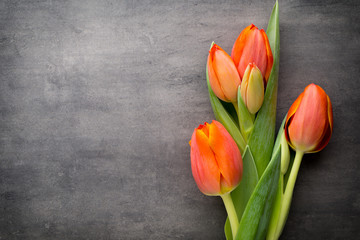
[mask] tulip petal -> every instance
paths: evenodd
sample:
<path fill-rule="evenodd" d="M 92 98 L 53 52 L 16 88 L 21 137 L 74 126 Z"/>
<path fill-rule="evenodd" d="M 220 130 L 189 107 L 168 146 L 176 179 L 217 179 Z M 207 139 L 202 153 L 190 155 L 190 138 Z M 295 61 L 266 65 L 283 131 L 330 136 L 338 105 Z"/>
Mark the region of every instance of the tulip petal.
<path fill-rule="evenodd" d="M 215 94 L 215 95 L 221 99 L 226 101 L 226 98 L 221 88 L 218 77 L 217 76 L 214 69 L 213 59 L 214 57 L 214 53 L 216 49 L 212 47 L 209 52 L 209 54 L 207 64 L 208 75 L 211 80 L 210 82 L 211 88 Z M 215 47 L 215 44 L 214 45 Z"/>
<path fill-rule="evenodd" d="M 267 63 L 265 75 L 262 75 L 265 77 L 266 83 L 268 79 L 272 69 L 273 63 L 273 57 L 269 41 L 267 36 L 264 30 L 260 30 L 263 36 L 266 48 L 267 56 Z"/>
<path fill-rule="evenodd" d="M 209 137 L 209 133 L 210 123 L 209 125 L 206 121 L 204 125 L 199 125 L 199 128 L 198 126 L 197 130 L 201 130 L 207 137 Z"/>
<path fill-rule="evenodd" d="M 238 67 L 240 60 L 240 58 L 242 54 L 244 47 L 245 42 L 246 44 L 246 39 L 251 29 L 255 27 L 255 25 L 253 24 L 251 24 L 242 31 L 235 42 L 232 49 L 231 57 L 232 57 L 236 67 L 237 65 Z M 242 79 L 242 76 L 241 77 Z"/>
<path fill-rule="evenodd" d="M 254 63 L 251 69 L 250 75 L 248 79 L 248 84 L 246 92 L 247 103 L 246 104 L 250 113 L 255 114 L 259 110 L 263 103 L 264 97 L 264 85 L 263 78 L 260 71 Z"/>
<path fill-rule="evenodd" d="M 212 49 L 217 48 L 217 51 L 215 51 L 213 61 L 213 66 L 218 79 L 226 79 L 226 81 L 221 81 L 220 86 L 222 91 L 225 96 L 225 100 L 234 102 L 235 100 L 236 102 L 237 92 L 237 88 L 240 84 L 240 78 L 234 63 L 230 56 L 218 46 L 214 45 Z"/>
<path fill-rule="evenodd" d="M 328 119 L 327 126 L 321 141 L 315 149 L 314 151 L 311 151 L 311 153 L 321 151 L 327 145 L 330 140 L 332 134 L 333 124 L 333 120 L 332 105 L 329 97 L 327 95 L 327 103 Z"/>
<path fill-rule="evenodd" d="M 205 133 L 202 130 L 196 129 L 192 135 L 191 144 L 191 164 L 193 176 L 201 192 L 207 195 L 217 195 L 221 192 L 220 185 L 220 171 L 217 164 L 215 157 L 208 143 L 209 140 Z"/>
<path fill-rule="evenodd" d="M 215 155 L 216 160 L 222 176 L 224 177 L 225 187 L 230 187 L 234 188 L 239 184 L 242 174 L 242 161 L 240 152 L 235 142 L 230 135 L 222 125 L 218 122 L 214 120 L 210 126 L 209 137 L 209 145 Z"/>
<path fill-rule="evenodd" d="M 302 93 L 301 93 L 291 106 L 287 114 L 285 125 L 285 136 L 289 144 L 293 149 L 294 147 L 290 140 L 288 130 L 288 125 L 289 125 L 291 121 L 293 116 L 298 108 L 300 104 L 304 94 Z"/>
<path fill-rule="evenodd" d="M 328 126 L 327 126 L 325 131 L 321 138 L 321 140 L 317 146 L 312 150 L 311 150 L 306 153 L 315 153 L 320 151 L 325 148 L 325 147 L 328 143 L 330 140 L 331 134 L 332 136 L 332 131 L 329 124 L 327 123 Z"/>
<path fill-rule="evenodd" d="M 251 70 L 251 62 L 246 69 L 245 71 L 242 79 L 240 91 L 241 91 L 241 96 L 243 100 L 245 105 L 248 106 L 248 98 L 247 96 L 248 92 L 249 78 Z"/>
<path fill-rule="evenodd" d="M 242 51 L 242 54 L 239 61 L 238 68 L 241 78 L 243 78 L 243 75 L 246 68 L 249 63 L 255 62 L 258 67 L 260 70 L 263 76 L 265 76 L 267 61 L 267 55 L 266 51 L 264 38 L 259 30 L 254 30 L 247 36 L 246 43 Z"/>

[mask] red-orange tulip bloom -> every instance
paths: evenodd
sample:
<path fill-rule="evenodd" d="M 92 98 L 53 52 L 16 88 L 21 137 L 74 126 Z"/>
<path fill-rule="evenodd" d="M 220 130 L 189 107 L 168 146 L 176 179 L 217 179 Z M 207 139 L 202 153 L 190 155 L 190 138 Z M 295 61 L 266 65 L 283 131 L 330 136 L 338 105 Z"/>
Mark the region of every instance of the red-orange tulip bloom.
<path fill-rule="evenodd" d="M 213 120 L 212 124 L 205 123 L 194 130 L 190 143 L 191 147 L 191 164 L 193 176 L 200 191 L 207 195 L 221 195 L 232 191 L 240 182 L 242 175 L 242 158 L 239 150 L 234 140 L 224 127 L 217 121 Z"/>
<path fill-rule="evenodd" d="M 229 55 L 221 48 L 218 45 L 214 44 L 210 50 L 207 62 L 207 66 L 210 84 L 213 91 L 217 97 L 224 101 L 229 102 L 237 102 L 237 89 L 241 82 L 240 77 L 237 71 L 233 61 Z"/>
<path fill-rule="evenodd" d="M 233 46 L 231 56 L 240 75 L 241 79 L 242 79 L 245 71 L 249 63 L 255 63 L 260 70 L 262 75 L 265 79 L 266 83 L 269 77 L 273 64 L 273 57 L 267 36 L 263 29 L 259 30 L 255 25 L 251 24 L 242 31 Z"/>
<path fill-rule="evenodd" d="M 332 106 L 329 98 L 322 88 L 314 84 L 309 84 L 289 109 L 285 125 L 285 133 L 288 143 L 292 148 L 306 153 L 317 152 L 323 149 L 328 143 L 332 134 L 333 122 Z"/>

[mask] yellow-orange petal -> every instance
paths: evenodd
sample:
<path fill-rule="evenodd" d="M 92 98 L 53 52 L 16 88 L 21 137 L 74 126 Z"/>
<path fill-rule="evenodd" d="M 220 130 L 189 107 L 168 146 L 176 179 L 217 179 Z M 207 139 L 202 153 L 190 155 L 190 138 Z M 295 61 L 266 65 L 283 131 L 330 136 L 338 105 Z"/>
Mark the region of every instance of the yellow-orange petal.
<path fill-rule="evenodd" d="M 225 101 L 226 98 L 221 87 L 219 80 L 214 69 L 213 61 L 214 55 L 216 49 L 215 48 L 211 48 L 211 49 L 209 52 L 209 54 L 207 64 L 207 68 L 208 72 L 209 80 L 211 87 L 212 91 L 214 92 L 217 97 Z"/>
<path fill-rule="evenodd" d="M 206 121 L 203 125 L 199 125 L 197 129 L 197 131 L 202 131 L 209 139 L 209 135 L 210 123 L 209 125 Z"/>
<path fill-rule="evenodd" d="M 195 128 L 191 141 L 191 164 L 193 176 L 197 185 L 201 192 L 207 195 L 218 195 L 221 193 L 220 180 L 220 171 L 218 167 L 217 162 L 208 142 L 209 139 L 203 131 Z"/>
<path fill-rule="evenodd" d="M 242 161 L 241 154 L 235 142 L 231 136 L 223 126 L 218 122 L 214 120 L 210 126 L 209 137 L 209 144 L 214 154 L 223 179 L 223 189 L 235 188 L 240 182 L 242 175 Z"/>
<path fill-rule="evenodd" d="M 241 83 L 241 96 L 246 106 L 250 113 L 255 114 L 261 107 L 263 102 L 264 96 L 264 86 L 263 75 L 262 77 L 261 72 L 258 68 L 255 63 L 249 63 L 245 71 L 244 76 Z"/>
<path fill-rule="evenodd" d="M 240 84 L 240 77 L 231 57 L 223 50 L 218 46 L 216 46 L 217 49 L 214 54 L 213 62 L 213 66 L 221 87 L 223 93 L 225 97 L 224 101 L 236 102 L 237 98 L 237 89 Z"/>

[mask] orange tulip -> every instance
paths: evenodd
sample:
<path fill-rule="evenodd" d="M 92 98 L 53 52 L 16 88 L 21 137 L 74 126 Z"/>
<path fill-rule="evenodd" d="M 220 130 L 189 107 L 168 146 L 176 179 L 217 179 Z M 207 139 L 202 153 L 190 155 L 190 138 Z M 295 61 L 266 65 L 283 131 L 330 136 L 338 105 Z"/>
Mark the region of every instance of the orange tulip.
<path fill-rule="evenodd" d="M 251 24 L 242 31 L 233 46 L 231 56 L 240 75 L 241 79 L 243 78 L 246 69 L 249 63 L 255 63 L 258 68 L 260 69 L 261 73 L 264 78 L 266 83 L 270 74 L 273 64 L 273 57 L 267 36 L 263 29 L 259 30 L 255 25 Z"/>
<path fill-rule="evenodd" d="M 242 158 L 239 150 L 234 140 L 224 127 L 217 121 L 213 120 L 211 124 L 205 123 L 194 130 L 190 143 L 191 149 L 191 165 L 193 176 L 200 191 L 207 195 L 222 195 L 230 192 L 238 186 L 242 177 Z"/>
<path fill-rule="evenodd" d="M 230 56 L 222 49 L 218 45 L 214 44 L 210 50 L 207 62 L 207 66 L 210 84 L 213 91 L 217 97 L 224 101 L 229 102 L 237 102 L 237 89 L 241 82 L 240 77 L 237 71 L 234 63 Z"/>
<path fill-rule="evenodd" d="M 322 88 L 314 84 L 309 84 L 296 100 L 290 108 L 288 112 L 285 124 L 285 136 L 290 146 L 294 149 L 306 153 L 317 152 L 323 149 L 328 143 L 332 134 L 333 124 L 333 119 L 332 106 L 329 97 Z"/>

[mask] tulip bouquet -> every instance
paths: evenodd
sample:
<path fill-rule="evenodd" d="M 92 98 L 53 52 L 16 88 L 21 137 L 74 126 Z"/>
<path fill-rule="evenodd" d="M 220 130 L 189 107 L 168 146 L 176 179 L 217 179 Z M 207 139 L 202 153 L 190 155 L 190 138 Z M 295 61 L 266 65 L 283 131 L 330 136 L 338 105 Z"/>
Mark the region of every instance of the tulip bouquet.
<path fill-rule="evenodd" d="M 252 24 L 245 28 L 236 39 L 230 57 L 218 44 L 212 43 L 209 52 L 207 63 L 206 73 L 209 95 L 214 114 L 217 120 L 213 120 L 211 124 L 205 123 L 194 130 L 190 143 L 191 149 L 191 167 L 194 179 L 201 192 L 210 196 L 220 196 L 223 200 L 228 216 L 224 227 L 226 239 L 279 239 L 288 215 L 295 183 L 303 155 L 319 151 L 327 145 L 331 136 L 333 123 L 331 101 L 322 88 L 314 84 L 307 86 L 290 108 L 275 139 L 276 108 L 279 64 L 279 9 L 277 1 L 271 15 L 266 33 Z"/>

